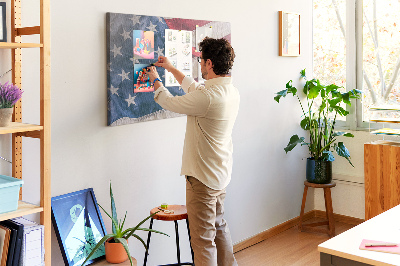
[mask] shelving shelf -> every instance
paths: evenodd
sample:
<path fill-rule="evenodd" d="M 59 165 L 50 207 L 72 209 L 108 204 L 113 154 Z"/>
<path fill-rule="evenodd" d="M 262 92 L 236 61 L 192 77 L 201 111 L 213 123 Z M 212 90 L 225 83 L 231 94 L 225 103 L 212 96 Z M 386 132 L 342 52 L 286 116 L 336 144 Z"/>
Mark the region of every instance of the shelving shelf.
<path fill-rule="evenodd" d="M 42 212 L 43 211 L 43 207 L 42 207 L 28 203 L 23 201 L 19 201 L 18 204 L 18 208 L 16 211 L 4 213 L 0 214 L 0 221 L 22 216 L 30 214 Z"/>
<path fill-rule="evenodd" d="M 15 104 L 14 109 L 13 121 L 9 127 L 0 127 L 0 134 L 12 134 L 11 138 L 12 146 L 12 177 L 19 179 L 23 179 L 22 170 L 22 137 L 29 137 L 38 139 L 40 142 L 40 179 L 36 181 L 40 184 L 40 206 L 35 205 L 21 201 L 24 190 L 24 185 L 20 191 L 20 200 L 16 211 L 0 214 L 0 221 L 36 213 L 40 213 L 40 224 L 44 225 L 44 244 L 45 256 L 44 260 L 45 266 L 51 265 L 51 159 L 51 149 L 50 88 L 51 84 L 50 73 L 51 68 L 50 59 L 50 0 L 40 0 L 39 6 L 40 14 L 40 25 L 31 27 L 21 27 L 22 15 L 21 4 L 22 0 L 10 0 L 11 12 L 10 11 L 11 29 L 10 28 L 11 35 L 10 42 L 0 42 L 0 49 L 11 49 L 11 59 L 12 77 L 11 82 L 22 89 L 25 87 L 21 84 L 22 78 L 22 64 L 26 61 L 22 60 L 21 48 L 39 48 L 40 54 L 40 125 L 22 123 L 22 104 L 20 100 Z M 39 43 L 24 43 L 21 36 L 39 34 L 40 38 Z"/>
<path fill-rule="evenodd" d="M 6 127 L 0 127 L 0 134 L 6 134 L 24 132 L 35 131 L 42 130 L 43 128 L 43 126 L 38 125 L 21 123 L 17 122 L 11 122 L 10 126 Z"/>
<path fill-rule="evenodd" d="M 25 48 L 39 48 L 43 47 L 43 44 L 37 43 L 16 43 L 4 42 L 0 42 L 0 48 L 3 49 L 8 49 Z"/>

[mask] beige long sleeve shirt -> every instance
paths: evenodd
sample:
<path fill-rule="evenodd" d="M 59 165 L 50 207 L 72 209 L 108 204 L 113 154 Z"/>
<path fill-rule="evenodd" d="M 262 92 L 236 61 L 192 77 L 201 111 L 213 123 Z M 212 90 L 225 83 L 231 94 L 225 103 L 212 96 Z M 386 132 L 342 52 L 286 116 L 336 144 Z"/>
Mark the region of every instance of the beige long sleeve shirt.
<path fill-rule="evenodd" d="M 224 189 L 230 183 L 232 168 L 232 154 L 233 150 L 232 139 L 232 130 L 238 113 L 240 98 L 238 90 L 232 84 L 231 77 L 220 77 L 211 79 L 206 81 L 204 86 L 197 83 L 191 78 L 185 77 L 182 83 L 182 87 L 186 94 L 182 96 L 174 96 L 163 86 L 157 89 L 154 99 L 162 108 L 175 112 L 187 115 L 187 123 L 182 162 L 181 175 L 193 176 L 207 186 L 213 189 L 218 190 Z"/>

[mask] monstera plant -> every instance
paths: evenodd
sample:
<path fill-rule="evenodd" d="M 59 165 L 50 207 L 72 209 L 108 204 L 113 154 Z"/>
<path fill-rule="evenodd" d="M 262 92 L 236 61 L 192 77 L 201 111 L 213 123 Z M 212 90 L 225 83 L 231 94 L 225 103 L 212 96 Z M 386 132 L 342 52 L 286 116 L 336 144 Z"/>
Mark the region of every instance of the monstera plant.
<path fill-rule="evenodd" d="M 360 98 L 362 92 L 355 89 L 342 93 L 340 87 L 334 84 L 326 85 L 321 84 L 318 79 L 307 80 L 304 68 L 300 73 L 300 78 L 305 80 L 303 88 L 300 91 L 292 85 L 292 79 L 286 85 L 286 89 L 277 92 L 274 100 L 279 103 L 281 98 L 291 94 L 297 98 L 301 108 L 301 115 L 303 118 L 300 123 L 301 128 L 309 133 L 309 140 L 296 134 L 291 137 L 288 144 L 284 149 L 286 153 L 290 151 L 298 145 L 304 146 L 308 146 L 310 157 L 307 161 L 307 173 L 306 177 L 309 182 L 318 183 L 329 183 L 332 178 L 332 163 L 335 159 L 333 153 L 334 150 L 338 155 L 347 159 L 350 164 L 354 167 L 350 160 L 350 154 L 343 142 L 337 141 L 337 137 L 341 136 L 348 137 L 355 137 L 351 133 L 339 131 L 335 131 L 335 126 L 337 117 L 344 117 L 350 113 L 345 108 L 346 105 L 351 105 L 350 99 L 355 98 Z M 306 99 L 305 103 L 300 99 L 299 93 L 304 95 Z"/>

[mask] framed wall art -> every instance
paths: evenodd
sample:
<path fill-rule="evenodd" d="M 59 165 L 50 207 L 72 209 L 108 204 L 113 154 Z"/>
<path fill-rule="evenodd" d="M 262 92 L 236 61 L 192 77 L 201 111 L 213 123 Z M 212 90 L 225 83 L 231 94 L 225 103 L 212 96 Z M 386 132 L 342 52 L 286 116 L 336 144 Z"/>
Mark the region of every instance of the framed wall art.
<path fill-rule="evenodd" d="M 175 117 L 182 115 L 164 109 L 154 101 L 154 89 L 142 70 L 158 60 L 158 56 L 167 56 L 174 66 L 186 75 L 191 77 L 197 81 L 202 82 L 199 64 L 196 58 L 200 56 L 198 45 L 205 37 L 222 38 L 231 41 L 231 28 L 229 22 L 224 22 L 139 15 L 115 13 L 106 13 L 107 53 L 107 77 L 108 111 L 107 126 L 114 126 Z M 175 96 L 183 95 L 184 92 L 172 74 L 161 68 L 156 68 L 164 85 Z"/>
<path fill-rule="evenodd" d="M 0 2 L 0 42 L 6 42 L 7 40 L 6 20 L 6 3 L 4 2 Z"/>
<path fill-rule="evenodd" d="M 71 193 L 51 198 L 52 219 L 53 225 L 65 264 L 67 266 L 80 266 L 101 238 L 107 234 L 96 200 L 92 187 L 87 189 Z M 90 264 L 105 257 L 105 249 L 103 245 L 85 265 Z"/>
<path fill-rule="evenodd" d="M 279 56 L 300 56 L 300 14 L 281 11 L 279 11 Z"/>

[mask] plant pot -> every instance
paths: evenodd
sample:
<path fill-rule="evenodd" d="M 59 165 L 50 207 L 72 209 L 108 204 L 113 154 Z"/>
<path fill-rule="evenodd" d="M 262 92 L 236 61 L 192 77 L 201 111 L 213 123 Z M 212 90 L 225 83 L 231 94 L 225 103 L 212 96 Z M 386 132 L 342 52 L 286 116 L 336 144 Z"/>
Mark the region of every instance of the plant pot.
<path fill-rule="evenodd" d="M 11 108 L 0 108 L 0 127 L 6 127 L 10 125 L 12 118 L 12 116 L 14 108 L 13 107 Z"/>
<path fill-rule="evenodd" d="M 324 184 L 330 183 L 332 180 L 332 162 L 330 161 L 325 161 L 315 160 L 312 158 L 307 158 L 306 173 L 306 180 L 311 183 Z"/>
<path fill-rule="evenodd" d="M 128 260 L 128 256 L 122 244 L 120 243 L 114 243 L 108 242 L 113 238 L 109 238 L 105 243 L 105 253 L 107 262 L 112 263 L 121 263 L 127 260 Z"/>

